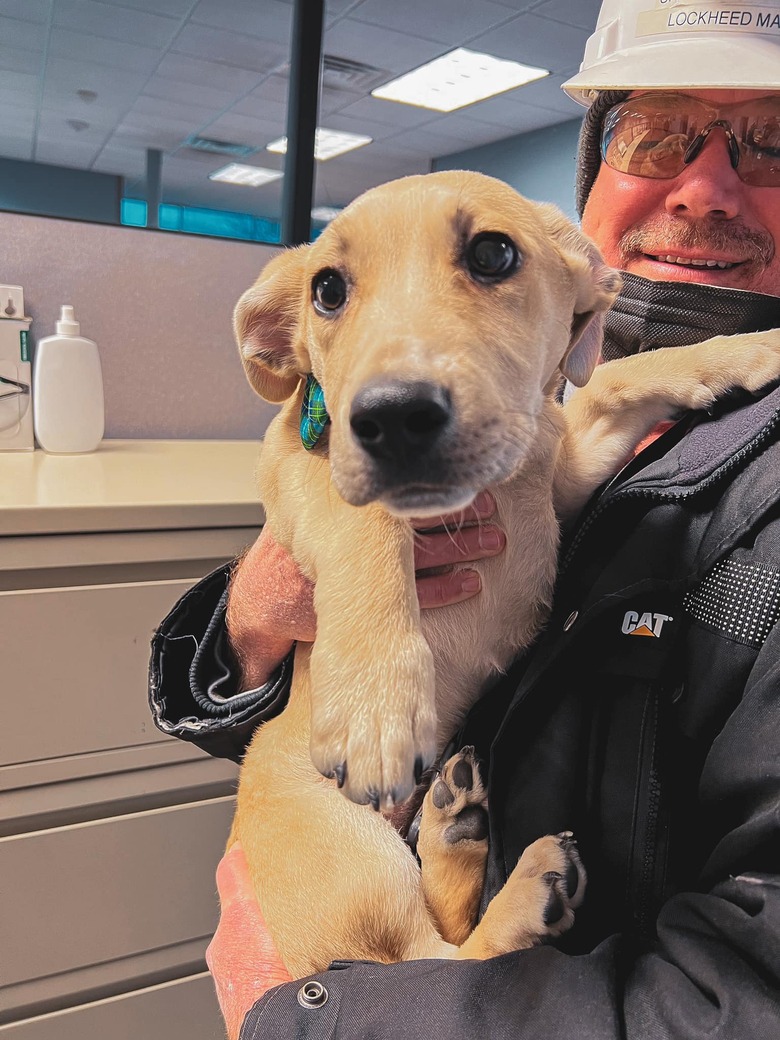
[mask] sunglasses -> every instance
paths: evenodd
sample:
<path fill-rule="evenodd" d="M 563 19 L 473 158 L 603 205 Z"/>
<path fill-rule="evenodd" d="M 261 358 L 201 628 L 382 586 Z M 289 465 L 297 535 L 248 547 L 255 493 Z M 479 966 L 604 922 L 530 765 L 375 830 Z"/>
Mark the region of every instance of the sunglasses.
<path fill-rule="evenodd" d="M 681 94 L 652 93 L 631 98 L 613 107 L 605 116 L 601 140 L 601 154 L 604 162 L 615 171 L 645 178 L 670 179 L 679 175 L 698 156 L 712 130 L 722 130 L 726 137 L 731 164 L 744 184 L 760 187 L 780 187 L 780 96 L 767 96 L 746 102 L 718 105 Z"/>

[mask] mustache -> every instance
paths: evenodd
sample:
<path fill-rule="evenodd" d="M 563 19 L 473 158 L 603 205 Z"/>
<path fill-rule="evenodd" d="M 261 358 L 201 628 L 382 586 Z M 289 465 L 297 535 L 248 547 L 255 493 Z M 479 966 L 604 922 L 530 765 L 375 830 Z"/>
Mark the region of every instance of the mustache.
<path fill-rule="evenodd" d="M 710 219 L 690 220 L 663 215 L 641 223 L 626 231 L 621 238 L 619 245 L 622 260 L 626 262 L 638 252 L 657 256 L 659 251 L 666 255 L 675 253 L 681 256 L 686 256 L 686 249 L 730 255 L 744 262 L 749 262 L 766 268 L 775 256 L 775 245 L 773 237 L 763 230 L 749 228 L 741 224 Z"/>

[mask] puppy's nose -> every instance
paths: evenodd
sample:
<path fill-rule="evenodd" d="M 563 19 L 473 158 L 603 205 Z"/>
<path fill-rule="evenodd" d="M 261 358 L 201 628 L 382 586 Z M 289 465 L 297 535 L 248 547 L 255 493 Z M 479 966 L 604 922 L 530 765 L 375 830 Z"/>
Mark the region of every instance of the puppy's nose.
<path fill-rule="evenodd" d="M 434 445 L 451 421 L 453 412 L 450 394 L 446 388 L 437 384 L 421 381 L 411 382 L 381 380 L 367 385 L 360 390 L 352 402 L 350 422 L 353 433 L 360 446 L 371 456 L 378 459 L 401 459 L 412 454 L 422 454 Z"/>

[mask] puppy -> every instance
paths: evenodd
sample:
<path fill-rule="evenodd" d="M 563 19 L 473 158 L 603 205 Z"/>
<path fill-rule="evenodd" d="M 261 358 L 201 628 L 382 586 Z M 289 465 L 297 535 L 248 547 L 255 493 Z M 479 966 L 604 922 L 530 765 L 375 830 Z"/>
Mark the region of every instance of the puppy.
<path fill-rule="evenodd" d="M 232 839 L 242 840 L 260 903 L 281 955 L 296 978 L 322 969 L 337 958 L 389 961 L 422 957 L 486 957 L 531 945 L 569 928 L 586 884 L 571 834 L 543 837 L 528 848 L 475 928 L 487 846 L 484 793 L 470 748 L 451 758 L 425 797 L 418 847 L 422 868 L 384 814 L 409 797 L 423 770 L 434 763 L 483 689 L 538 632 L 550 608 L 561 520 L 569 519 L 647 431 L 683 408 L 705 406 L 729 386 L 758 387 L 780 374 L 780 335 L 736 338 L 601 366 L 591 384 L 562 408 L 555 399 L 562 376 L 582 387 L 598 364 L 603 314 L 618 292 L 620 276 L 554 207 L 532 204 L 501 182 L 474 173 L 448 172 L 390 182 L 363 195 L 334 220 L 314 244 L 285 252 L 270 262 L 236 307 L 235 331 L 249 381 L 260 396 L 283 406 L 267 432 L 258 467 L 260 493 L 273 534 L 315 583 L 316 642 L 296 647 L 293 688 L 285 711 L 259 729 L 243 762 Z M 508 543 L 502 556 L 478 562 L 482 593 L 467 602 L 420 614 L 415 593 L 411 517 L 431 517 L 466 508 L 484 488 L 491 489 Z M 303 446 L 300 414 L 311 387 L 321 388 L 330 420 Z"/>

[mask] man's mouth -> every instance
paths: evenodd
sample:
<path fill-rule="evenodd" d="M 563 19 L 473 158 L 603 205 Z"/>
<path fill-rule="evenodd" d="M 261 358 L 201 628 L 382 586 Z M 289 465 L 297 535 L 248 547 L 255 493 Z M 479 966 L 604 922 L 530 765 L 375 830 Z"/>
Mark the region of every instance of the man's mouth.
<path fill-rule="evenodd" d="M 646 253 L 644 254 L 648 259 L 658 262 L 672 264 L 680 266 L 690 266 L 700 268 L 727 270 L 739 266 L 743 261 L 728 261 L 712 259 L 708 259 L 684 257 L 671 254 L 659 254 L 655 255 Z"/>

